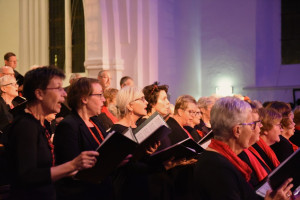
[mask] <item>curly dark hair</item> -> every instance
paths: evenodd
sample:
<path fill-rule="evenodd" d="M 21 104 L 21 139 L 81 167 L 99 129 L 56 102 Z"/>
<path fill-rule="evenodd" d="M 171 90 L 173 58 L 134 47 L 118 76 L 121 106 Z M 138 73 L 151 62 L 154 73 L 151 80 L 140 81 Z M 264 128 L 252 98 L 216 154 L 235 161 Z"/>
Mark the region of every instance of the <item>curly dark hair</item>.
<path fill-rule="evenodd" d="M 150 113 L 152 108 L 157 102 L 160 91 L 164 90 L 168 95 L 168 90 L 169 86 L 167 85 L 159 85 L 159 82 L 155 82 L 151 85 L 145 86 L 143 90 L 144 96 L 148 103 L 147 108 L 146 108 L 148 113 Z"/>

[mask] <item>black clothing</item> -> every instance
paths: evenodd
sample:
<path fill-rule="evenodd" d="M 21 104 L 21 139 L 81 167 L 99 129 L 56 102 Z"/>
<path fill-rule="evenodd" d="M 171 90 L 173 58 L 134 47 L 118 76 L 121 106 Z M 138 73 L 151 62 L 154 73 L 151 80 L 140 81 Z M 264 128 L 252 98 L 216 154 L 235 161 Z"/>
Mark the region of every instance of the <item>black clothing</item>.
<path fill-rule="evenodd" d="M 291 142 L 299 147 L 300 147 L 300 130 L 295 129 L 294 135 L 292 136 L 291 136 L 290 140 Z"/>
<path fill-rule="evenodd" d="M 276 168 L 269 157 L 268 156 L 259 145 L 255 143 L 255 144 L 251 146 L 259 153 L 259 154 L 265 162 L 270 168 L 272 170 L 274 170 Z"/>
<path fill-rule="evenodd" d="M 123 200 L 132 199 L 152 199 L 152 195 L 158 195 L 156 194 L 152 194 L 150 179 L 152 174 L 161 172 L 165 171 L 163 166 L 151 166 L 144 162 L 140 161 L 130 161 L 123 166 L 116 169 L 113 175 L 113 182 L 115 195 L 116 199 L 125 199 Z M 113 131 L 121 133 L 128 128 L 124 126 L 119 124 L 114 124 L 109 131 Z"/>
<path fill-rule="evenodd" d="M 55 200 L 55 190 L 52 182 L 50 169 L 52 166 L 52 158 L 51 149 L 45 134 L 46 130 L 41 124 L 39 120 L 36 119 L 30 114 L 23 112 L 15 118 L 8 131 L 8 151 L 11 174 L 11 199 L 48 199 Z M 49 131 L 49 123 L 45 120 L 45 125 Z"/>
<path fill-rule="evenodd" d="M 22 86 L 24 81 L 24 76 L 19 73 L 18 71 L 14 70 L 15 76 L 16 79 L 19 86 Z"/>
<path fill-rule="evenodd" d="M 204 134 L 204 136 L 213 129 L 210 129 L 212 128 L 207 127 L 202 119 L 200 119 L 200 123 L 194 127 L 194 128 L 203 132 Z"/>
<path fill-rule="evenodd" d="M 109 130 L 113 125 L 113 123 L 111 119 L 103 112 L 99 115 L 98 114 L 98 118 L 101 125 L 105 130 Z"/>
<path fill-rule="evenodd" d="M 258 179 L 258 178 L 252 164 L 251 163 L 247 154 L 243 151 L 237 156 L 246 163 L 248 164 L 248 165 L 252 170 L 251 177 L 249 182 L 254 188 L 258 186 L 260 182 Z M 255 156 L 255 154 L 253 154 L 257 159 L 260 163 L 262 167 L 266 170 L 266 171 L 268 175 L 271 171 L 268 168 L 260 159 Z"/>
<path fill-rule="evenodd" d="M 3 131 L 3 128 L 13 121 L 13 115 L 9 112 L 11 109 L 9 105 L 7 104 L 6 103 L 2 97 L 0 97 L 0 131 Z"/>
<path fill-rule="evenodd" d="M 77 113 L 73 112 L 58 124 L 54 138 L 55 153 L 56 159 L 56 164 L 61 164 L 69 161 L 73 159 L 77 156 L 83 151 L 94 150 L 99 146 L 95 139 L 93 137 L 85 123 Z M 112 187 L 110 178 L 108 178 L 99 184 L 95 184 L 89 183 L 79 180 L 75 180 L 69 177 L 66 177 L 56 182 L 57 199 L 112 199 Z M 93 117 L 91 119 L 101 131 L 104 137 L 106 136 L 106 132 L 101 127 L 97 118 Z M 99 134 L 95 134 L 101 144 L 102 141 Z"/>
<path fill-rule="evenodd" d="M 195 141 L 197 142 L 201 140 L 201 136 L 199 134 L 196 129 L 189 126 L 184 126 L 184 127 L 190 134 L 194 140 Z"/>
<path fill-rule="evenodd" d="M 280 141 L 270 146 L 276 155 L 280 163 L 282 162 L 294 152 L 292 144 L 284 137 L 281 134 L 280 136 Z"/>
<path fill-rule="evenodd" d="M 245 200 L 249 199 L 250 200 L 259 199 L 252 187 L 246 181 L 241 172 L 236 169 L 234 165 L 230 163 L 230 161 L 220 154 L 216 152 L 209 151 L 205 151 L 200 155 L 197 163 L 194 169 L 193 184 L 193 190 L 194 199 L 213 200 Z"/>

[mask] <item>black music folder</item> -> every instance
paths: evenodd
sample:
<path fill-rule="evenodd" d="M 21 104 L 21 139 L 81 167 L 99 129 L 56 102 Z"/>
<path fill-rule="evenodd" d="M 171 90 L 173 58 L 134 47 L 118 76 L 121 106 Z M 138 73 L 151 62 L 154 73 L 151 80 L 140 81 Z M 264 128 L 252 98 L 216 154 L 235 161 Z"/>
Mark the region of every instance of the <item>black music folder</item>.
<path fill-rule="evenodd" d="M 156 152 L 150 156 L 149 161 L 149 162 L 154 163 L 162 163 L 172 158 L 174 158 L 174 160 L 186 158 L 187 159 L 189 159 L 197 156 L 205 150 L 191 138 L 187 138 L 187 139 L 181 141 L 175 144 L 157 152 Z"/>
<path fill-rule="evenodd" d="M 136 149 L 133 154 L 133 158 L 134 160 L 138 160 L 142 158 L 145 154 L 146 150 L 147 147 L 151 146 L 157 142 L 162 140 L 165 137 L 171 132 L 171 130 L 161 115 L 160 116 L 158 112 L 156 112 L 153 114 L 133 131 L 134 137 L 136 141 L 139 145 Z"/>
<path fill-rule="evenodd" d="M 294 185 L 292 189 L 292 191 L 298 187 L 300 186 L 300 150 L 299 147 L 297 151 L 296 151 L 285 160 L 275 169 L 268 175 L 266 179 L 260 186 L 256 191 L 257 194 L 263 197 L 265 196 L 267 190 L 272 189 L 272 190 L 276 190 L 289 178 L 293 178 L 292 184 Z"/>
<path fill-rule="evenodd" d="M 133 134 L 131 128 L 127 128 L 123 133 L 111 132 L 96 150 L 100 153 L 96 163 L 94 167 L 80 171 L 76 174 L 74 178 L 94 183 L 98 183 L 105 179 L 113 170 L 117 168 L 124 159 L 136 149 L 137 143 L 130 138 Z"/>

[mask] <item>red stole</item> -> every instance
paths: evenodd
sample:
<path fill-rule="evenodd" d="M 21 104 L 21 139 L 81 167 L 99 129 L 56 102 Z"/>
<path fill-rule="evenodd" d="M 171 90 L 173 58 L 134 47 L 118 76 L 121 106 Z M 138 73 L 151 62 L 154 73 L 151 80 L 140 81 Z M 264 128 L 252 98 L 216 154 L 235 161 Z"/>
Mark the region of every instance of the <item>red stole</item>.
<path fill-rule="evenodd" d="M 213 139 L 211 139 L 211 144 L 210 142 L 209 147 L 215 150 L 225 157 L 241 172 L 245 178 L 248 183 L 250 179 L 252 171 L 250 167 L 243 161 L 232 151 L 228 145 L 221 141 Z"/>
<path fill-rule="evenodd" d="M 111 112 L 110 112 L 106 106 L 102 106 L 101 112 L 102 112 L 106 114 L 108 118 L 110 118 L 113 123 L 116 124 L 114 123 L 118 122 L 117 116 L 116 118 Z"/>
<path fill-rule="evenodd" d="M 197 129 L 196 130 L 197 132 L 200 136 L 202 139 L 204 137 L 204 133 L 201 131 Z"/>
<path fill-rule="evenodd" d="M 268 174 L 261 164 L 260 163 L 258 159 L 247 149 L 244 149 L 244 151 L 247 155 L 254 170 L 259 181 L 262 181 Z"/>
<path fill-rule="evenodd" d="M 288 142 L 292 145 L 294 153 L 298 148 L 298 146 L 294 144 L 288 139 Z"/>
<path fill-rule="evenodd" d="M 257 141 L 257 143 L 261 148 L 267 155 L 268 156 L 275 167 L 276 168 L 280 163 L 277 158 L 276 154 L 274 152 L 261 138 L 260 136 L 258 143 Z"/>

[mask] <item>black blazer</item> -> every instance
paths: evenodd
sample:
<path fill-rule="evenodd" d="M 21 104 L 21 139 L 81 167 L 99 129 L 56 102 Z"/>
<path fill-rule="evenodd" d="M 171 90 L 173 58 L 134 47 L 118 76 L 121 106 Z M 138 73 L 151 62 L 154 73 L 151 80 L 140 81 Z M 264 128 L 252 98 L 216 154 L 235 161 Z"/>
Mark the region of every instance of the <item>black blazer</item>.
<path fill-rule="evenodd" d="M 98 146 L 98 144 L 93 137 L 85 123 L 81 118 L 76 112 L 71 112 L 73 113 L 69 115 L 59 123 L 56 129 L 54 139 L 55 152 L 56 160 L 56 164 L 60 164 L 64 163 L 73 159 L 77 156 L 83 151 L 91 150 L 95 150 Z M 96 117 L 90 118 L 98 127 L 102 133 L 105 138 L 106 135 L 105 130 L 101 127 L 99 122 Z"/>
<path fill-rule="evenodd" d="M 170 117 L 167 121 L 167 123 L 171 129 L 172 131 L 168 136 L 169 140 L 170 138 L 171 145 L 175 144 L 189 137 L 187 133 L 184 130 L 178 123 L 174 118 Z"/>
<path fill-rule="evenodd" d="M 5 101 L 4 101 L 2 97 L 0 97 L 0 131 L 2 131 L 4 127 L 8 125 L 13 119 L 13 115 L 9 112 L 10 108 L 8 104 L 7 105 Z"/>
<path fill-rule="evenodd" d="M 99 146 L 91 134 L 88 128 L 84 122 L 81 118 L 76 112 L 72 112 L 72 114 L 68 115 L 65 119 L 60 122 L 56 129 L 54 140 L 56 163 L 61 164 L 69 161 L 73 159 L 77 156 L 83 151 L 91 150 L 95 150 Z M 110 181 L 108 179 L 101 183 L 97 184 L 93 184 L 70 178 L 65 178 L 57 181 L 56 185 L 57 199 L 98 199 L 102 198 L 107 199 L 111 199 L 112 190 Z M 102 133 L 105 138 L 106 135 L 105 130 L 101 127 L 99 121 L 95 116 L 90 119 L 95 123 Z M 98 139 L 101 143 L 102 142 L 99 137 Z"/>

